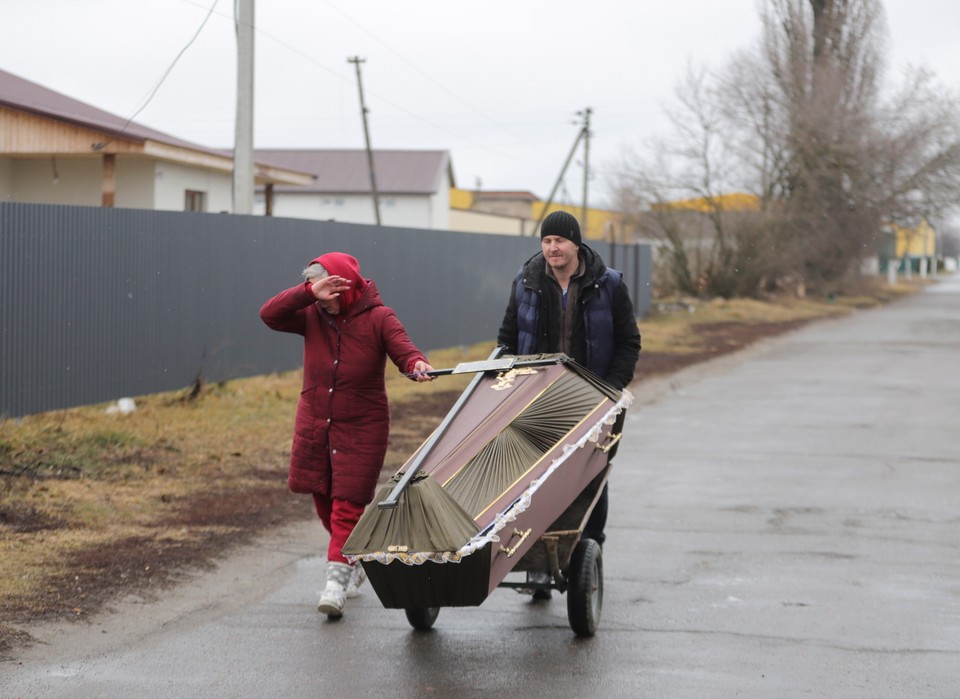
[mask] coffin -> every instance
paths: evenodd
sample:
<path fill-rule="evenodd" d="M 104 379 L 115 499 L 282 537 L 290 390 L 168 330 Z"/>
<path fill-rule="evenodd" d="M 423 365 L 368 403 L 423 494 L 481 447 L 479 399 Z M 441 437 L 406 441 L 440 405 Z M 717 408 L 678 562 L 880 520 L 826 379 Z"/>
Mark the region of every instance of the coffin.
<path fill-rule="evenodd" d="M 563 354 L 505 358 L 461 366 L 476 377 L 435 432 L 416 451 L 368 507 L 343 549 L 344 556 L 362 565 L 383 606 L 390 608 L 419 608 L 480 605 L 512 570 L 529 570 L 543 564 L 535 548 L 544 533 L 556 527 L 581 531 L 608 469 L 608 450 L 620 436 L 610 434 L 617 418 L 633 399 L 628 391 L 618 391 Z"/>

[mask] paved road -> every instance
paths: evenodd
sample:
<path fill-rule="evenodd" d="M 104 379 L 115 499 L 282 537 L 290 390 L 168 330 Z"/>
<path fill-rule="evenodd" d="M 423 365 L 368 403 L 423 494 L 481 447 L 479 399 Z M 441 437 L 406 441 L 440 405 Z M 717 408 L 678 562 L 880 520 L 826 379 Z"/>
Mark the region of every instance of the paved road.
<path fill-rule="evenodd" d="M 368 588 L 339 623 L 327 623 L 312 610 L 323 576 L 318 524 L 308 523 L 266 535 L 260 543 L 231 556 L 215 572 L 199 575 L 157 601 L 127 600 L 113 613 L 86 625 L 41 627 L 34 633 L 45 642 L 25 651 L 18 662 L 0 664 L 0 694 L 4 697 L 256 697 L 444 697 L 535 696 L 568 697 L 959 697 L 960 688 L 960 280 L 948 280 L 914 298 L 840 320 L 823 322 L 742 353 L 658 382 L 639 384 L 613 477 L 612 524 L 606 550 L 606 592 L 598 636 L 578 641 L 569 629 L 563 596 L 538 604 L 510 590 L 499 589 L 478 608 L 443 609 L 432 633 L 413 633 L 401 611 L 383 609 Z"/>

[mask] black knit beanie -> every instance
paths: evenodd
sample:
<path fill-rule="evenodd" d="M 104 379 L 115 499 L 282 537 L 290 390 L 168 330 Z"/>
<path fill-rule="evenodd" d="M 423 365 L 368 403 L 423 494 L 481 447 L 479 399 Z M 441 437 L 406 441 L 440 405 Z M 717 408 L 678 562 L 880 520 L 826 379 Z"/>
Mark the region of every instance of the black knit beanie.
<path fill-rule="evenodd" d="M 541 239 L 546 236 L 558 236 L 568 239 L 578 246 L 581 246 L 581 233 L 579 224 L 576 218 L 572 215 L 565 211 L 554 211 L 545 218 L 541 224 L 540 235 Z"/>

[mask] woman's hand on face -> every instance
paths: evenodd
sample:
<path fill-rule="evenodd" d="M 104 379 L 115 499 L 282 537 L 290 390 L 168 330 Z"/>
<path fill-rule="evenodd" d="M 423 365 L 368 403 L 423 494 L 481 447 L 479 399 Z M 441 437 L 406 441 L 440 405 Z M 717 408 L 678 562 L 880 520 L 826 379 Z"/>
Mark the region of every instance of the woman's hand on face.
<path fill-rule="evenodd" d="M 344 278 L 337 276 L 328 276 L 312 282 L 311 286 L 311 290 L 315 298 L 321 302 L 328 302 L 338 298 L 341 292 L 345 291 L 350 288 L 350 283 Z"/>
<path fill-rule="evenodd" d="M 434 381 L 435 377 L 426 373 L 434 370 L 432 366 L 426 362 L 422 361 L 417 361 L 414 366 L 412 378 L 418 382 Z"/>

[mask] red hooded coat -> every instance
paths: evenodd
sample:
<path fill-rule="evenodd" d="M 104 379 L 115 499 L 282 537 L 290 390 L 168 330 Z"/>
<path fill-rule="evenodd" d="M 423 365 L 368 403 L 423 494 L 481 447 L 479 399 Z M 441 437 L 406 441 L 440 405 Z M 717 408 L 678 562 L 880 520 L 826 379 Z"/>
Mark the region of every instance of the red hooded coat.
<path fill-rule="evenodd" d="M 389 411 L 384 378 L 387 355 L 405 373 L 412 372 L 416 362 L 427 359 L 412 342 L 392 309 L 384 305 L 373 281 L 362 279 L 356 259 L 343 253 L 329 253 L 312 261 L 321 263 L 331 275 L 347 278 L 353 285 L 340 296 L 341 312 L 333 316 L 320 307 L 307 282 L 286 290 L 266 302 L 260 310 L 260 318 L 272 329 L 304 335 L 303 385 L 296 416 L 288 483 L 293 492 L 321 494 L 366 505 L 373 499 L 386 451 L 389 431 Z"/>

